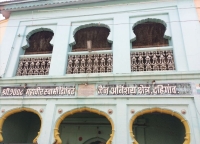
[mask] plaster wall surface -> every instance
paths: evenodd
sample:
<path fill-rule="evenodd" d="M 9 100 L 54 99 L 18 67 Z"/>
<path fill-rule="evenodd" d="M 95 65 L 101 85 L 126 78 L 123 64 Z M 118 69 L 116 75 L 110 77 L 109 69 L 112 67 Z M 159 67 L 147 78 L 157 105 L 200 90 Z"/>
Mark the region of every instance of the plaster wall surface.
<path fill-rule="evenodd" d="M 0 45 L 2 43 L 3 37 L 5 33 L 7 24 L 8 23 L 8 19 L 4 20 L 1 20 L 0 23 Z"/>
<path fill-rule="evenodd" d="M 6 28 L 7 27 L 8 20 L 2 20 L 0 21 L 0 53 L 2 53 L 2 51 L 1 51 L 1 44 L 5 33 L 5 34 Z M 2 67 L 1 59 L 0 59 L 0 76 L 3 74 L 3 70 L 2 69 L 4 68 Z M 0 54 L 1 55 L 1 54 Z"/>

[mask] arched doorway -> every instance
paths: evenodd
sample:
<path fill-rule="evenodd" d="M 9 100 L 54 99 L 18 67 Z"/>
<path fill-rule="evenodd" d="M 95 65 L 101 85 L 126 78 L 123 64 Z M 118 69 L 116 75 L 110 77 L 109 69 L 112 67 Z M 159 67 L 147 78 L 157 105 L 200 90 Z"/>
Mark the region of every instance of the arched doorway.
<path fill-rule="evenodd" d="M 98 137 L 94 137 L 96 138 L 92 138 L 84 142 L 83 144 L 106 144 L 106 140 L 102 138 Z"/>
<path fill-rule="evenodd" d="M 86 141 L 95 137 L 98 138 L 106 139 L 106 144 L 111 144 L 114 134 L 114 125 L 110 117 L 105 113 L 101 111 L 95 109 L 89 108 L 81 108 L 79 109 L 75 109 L 71 111 L 65 113 L 57 120 L 54 133 L 55 140 L 55 144 L 70 143 L 85 144 Z M 104 141 L 96 140 L 98 141 L 93 140 L 95 141 L 90 141 L 98 144 L 100 141 L 100 144 L 103 142 L 104 144 Z"/>
<path fill-rule="evenodd" d="M 155 108 L 151 108 L 153 109 L 146 109 L 135 114 L 132 118 L 130 124 L 130 131 L 131 137 L 133 141 L 133 144 L 152 144 L 156 143 L 165 144 L 190 144 L 190 131 L 189 126 L 186 120 L 179 114 L 173 111 L 165 109 Z"/>
<path fill-rule="evenodd" d="M 41 122 L 41 118 L 38 112 L 34 110 L 27 108 L 17 108 L 19 109 L 14 109 L 5 113 L 0 119 L 0 142 L 9 143 L 36 143 L 40 133 Z"/>

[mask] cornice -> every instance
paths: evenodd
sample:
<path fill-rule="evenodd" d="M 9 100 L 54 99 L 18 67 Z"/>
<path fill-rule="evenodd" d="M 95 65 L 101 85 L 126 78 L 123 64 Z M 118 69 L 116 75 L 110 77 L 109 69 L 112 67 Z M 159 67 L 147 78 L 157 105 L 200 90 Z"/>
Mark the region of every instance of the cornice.
<path fill-rule="evenodd" d="M 164 81 L 177 80 L 177 82 L 181 80 L 189 81 L 192 80 L 200 80 L 200 71 L 190 72 L 180 72 L 172 71 L 170 72 L 138 72 L 127 74 L 111 74 L 107 73 L 103 74 L 70 74 L 63 76 L 18 76 L 10 78 L 0 78 L 0 86 L 4 86 L 27 83 L 28 84 L 36 84 L 41 83 L 39 84 L 52 83 L 87 83 L 92 83 L 111 82 L 128 82 L 149 81 L 151 82 L 152 80 L 159 81 Z"/>
<path fill-rule="evenodd" d="M 93 3 L 108 1 L 113 1 L 111 0 L 15 0 L 12 1 L 4 2 L 0 2 L 0 12 L 5 18 L 9 18 L 11 12 L 19 11 L 41 9 L 57 7 L 61 6 L 74 5 L 82 4 Z"/>
<path fill-rule="evenodd" d="M 27 10 L 36 9 L 45 8 L 49 8 L 59 6 L 72 5 L 76 4 L 93 3 L 98 2 L 109 1 L 111 0 L 60 0 L 28 0 L 29 1 L 22 0 L 18 0 L 16 1 L 0 2 L 0 10 L 3 11 L 12 11 Z"/>

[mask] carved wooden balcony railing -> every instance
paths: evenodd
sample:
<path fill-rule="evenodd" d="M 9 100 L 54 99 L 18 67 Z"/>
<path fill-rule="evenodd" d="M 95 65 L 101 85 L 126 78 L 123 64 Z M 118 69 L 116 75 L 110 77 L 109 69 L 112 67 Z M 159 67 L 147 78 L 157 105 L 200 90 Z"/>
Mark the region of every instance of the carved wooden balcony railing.
<path fill-rule="evenodd" d="M 16 75 L 18 76 L 35 75 L 48 75 L 51 61 L 51 54 L 39 54 L 35 55 L 21 55 L 20 58 L 18 67 Z"/>
<path fill-rule="evenodd" d="M 132 72 L 143 71 L 160 71 L 175 70 L 175 67 L 173 55 L 173 51 L 172 47 L 164 47 L 162 48 L 148 48 L 132 49 L 131 52 L 131 70 Z"/>
<path fill-rule="evenodd" d="M 113 70 L 113 58 L 112 51 L 110 50 L 106 51 L 102 51 L 88 52 L 72 52 L 68 53 L 68 63 L 67 72 L 65 73 L 70 74 L 87 73 L 105 73 L 112 72 Z"/>

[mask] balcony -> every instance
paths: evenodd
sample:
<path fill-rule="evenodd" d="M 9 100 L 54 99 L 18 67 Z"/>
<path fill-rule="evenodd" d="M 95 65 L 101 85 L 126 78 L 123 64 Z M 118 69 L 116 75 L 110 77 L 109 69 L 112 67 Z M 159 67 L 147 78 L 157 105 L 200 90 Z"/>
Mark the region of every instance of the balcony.
<path fill-rule="evenodd" d="M 155 47 L 157 48 L 145 48 L 131 49 L 131 70 L 132 72 L 143 71 L 164 71 L 175 70 L 175 67 L 173 53 L 173 48 L 171 47 L 164 47 L 160 48 Z"/>
<path fill-rule="evenodd" d="M 35 55 L 21 55 L 19 58 L 19 63 L 17 71 L 16 76 L 20 76 L 33 75 L 48 75 L 50 67 L 51 59 L 51 54 L 39 54 Z"/>
<path fill-rule="evenodd" d="M 108 73 L 113 71 L 113 59 L 112 50 L 106 50 L 104 51 L 83 52 L 69 52 L 68 55 L 68 63 L 67 72 L 65 73 L 70 74 L 87 73 Z"/>

